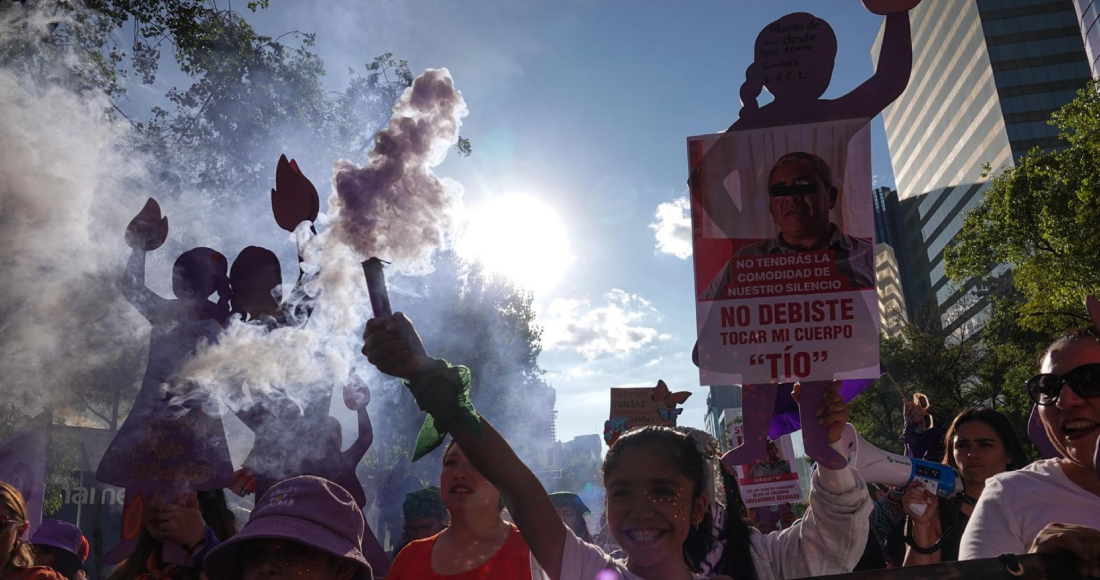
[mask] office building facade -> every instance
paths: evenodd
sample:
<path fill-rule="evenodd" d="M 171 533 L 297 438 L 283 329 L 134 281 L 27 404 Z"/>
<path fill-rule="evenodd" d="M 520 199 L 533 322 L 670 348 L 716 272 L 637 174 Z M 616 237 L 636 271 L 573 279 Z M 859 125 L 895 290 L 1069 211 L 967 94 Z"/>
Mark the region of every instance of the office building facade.
<path fill-rule="evenodd" d="M 1080 29 L 1086 51 L 1087 58 L 1094 78 L 1100 78 L 1100 26 L 1097 25 L 1100 20 L 1100 2 L 1096 0 L 1074 0 L 1080 24 Z"/>
<path fill-rule="evenodd" d="M 911 14 L 914 55 L 911 81 L 905 93 L 884 111 L 883 116 L 906 237 L 899 245 L 903 256 L 902 273 L 911 272 L 905 290 L 913 307 L 938 309 L 943 327 L 968 333 L 981 327 L 990 289 L 974 280 L 957 286 L 946 277 L 944 251 L 961 228 L 966 212 L 978 205 L 993 176 L 1034 147 L 1045 149 L 1060 146 L 1057 131 L 1046 122 L 1056 109 L 1073 99 L 1091 76 L 1073 0 L 938 0 L 922 2 Z"/>

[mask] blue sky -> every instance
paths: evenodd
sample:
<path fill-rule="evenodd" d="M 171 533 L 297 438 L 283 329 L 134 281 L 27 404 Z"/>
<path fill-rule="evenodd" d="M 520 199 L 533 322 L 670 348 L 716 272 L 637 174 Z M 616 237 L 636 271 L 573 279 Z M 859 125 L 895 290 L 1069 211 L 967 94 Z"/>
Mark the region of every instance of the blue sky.
<path fill-rule="evenodd" d="M 866 11 L 858 0 L 813 0 L 654 2 L 609 2 L 593 0 L 455 2 L 448 0 L 283 2 L 275 0 L 271 9 L 249 17 L 261 31 L 276 34 L 294 29 L 317 33 L 316 50 L 324 57 L 333 88 L 343 88 L 348 67 L 359 67 L 387 50 L 408 61 L 415 74 L 426 68 L 448 67 L 471 109 L 461 132 L 474 142 L 474 156 L 448 159 L 437 171 L 464 184 L 466 207 L 476 208 L 490 198 L 520 193 L 536 197 L 557 213 L 568 235 L 571 260 L 557 284 L 536 294 L 536 306 L 546 327 L 546 349 L 540 360 L 558 394 L 559 438 L 601 432 L 608 413 L 610 386 L 651 386 L 662 378 L 675 390 L 694 390 L 680 423 L 702 427 L 706 393 L 689 358 L 695 330 L 691 260 L 657 249 L 657 208 L 684 196 L 686 175 L 685 137 L 724 129 L 737 118 L 738 93 L 756 34 L 769 22 L 789 12 L 807 11 L 828 20 L 838 35 L 839 51 L 835 75 L 827 97 L 844 94 L 872 75 L 870 50 L 882 18 Z M 880 118 L 874 121 L 874 169 L 879 185 L 894 183 Z M 686 216 L 677 206 L 664 206 L 665 217 Z M 674 235 L 663 239 L 673 250 L 685 241 Z M 675 232 L 676 219 L 666 219 L 665 233 Z"/>

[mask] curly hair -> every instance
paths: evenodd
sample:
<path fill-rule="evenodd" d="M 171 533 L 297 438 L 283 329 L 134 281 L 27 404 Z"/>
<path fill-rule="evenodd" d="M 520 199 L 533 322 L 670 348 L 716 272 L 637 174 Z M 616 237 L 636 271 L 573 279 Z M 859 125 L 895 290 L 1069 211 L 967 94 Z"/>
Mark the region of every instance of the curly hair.
<path fill-rule="evenodd" d="M 13 517 L 21 522 L 28 522 L 25 501 L 19 490 L 5 482 L 0 482 L 0 505 L 10 513 Z M 34 565 L 33 551 L 31 545 L 17 538 L 5 567 L 1 572 L 9 572 L 23 569 Z"/>

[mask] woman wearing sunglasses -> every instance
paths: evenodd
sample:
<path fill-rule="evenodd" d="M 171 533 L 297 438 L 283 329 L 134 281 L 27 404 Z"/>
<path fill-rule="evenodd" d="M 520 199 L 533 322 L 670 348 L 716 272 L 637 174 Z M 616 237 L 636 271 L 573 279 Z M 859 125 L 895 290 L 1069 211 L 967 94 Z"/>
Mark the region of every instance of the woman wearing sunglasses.
<path fill-rule="evenodd" d="M 1082 576 L 1100 577 L 1100 476 L 1096 467 L 1097 440 L 1100 435 L 1100 334 L 1094 326 L 1067 334 L 1054 342 L 1041 359 L 1041 373 L 1026 381 L 1028 393 L 1038 406 L 1039 414 L 1048 437 L 1061 454 L 1062 458 L 1041 460 L 1021 469 L 990 478 L 967 526 L 960 547 L 960 559 L 990 558 L 1005 553 L 1052 552 L 1069 551 L 1076 555 Z"/>
<path fill-rule="evenodd" d="M 24 500 L 19 491 L 7 483 L 0 482 L 0 580 L 66 580 L 64 576 L 49 568 L 35 565 L 33 548 L 28 542 L 21 540 L 28 528 L 28 517 Z"/>

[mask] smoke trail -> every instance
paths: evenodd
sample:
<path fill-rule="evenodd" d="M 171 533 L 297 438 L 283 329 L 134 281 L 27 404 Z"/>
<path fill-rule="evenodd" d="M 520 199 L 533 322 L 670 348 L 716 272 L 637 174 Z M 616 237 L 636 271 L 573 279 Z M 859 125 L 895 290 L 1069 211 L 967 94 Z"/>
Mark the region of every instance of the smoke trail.
<path fill-rule="evenodd" d="M 121 269 L 122 236 L 128 215 L 141 206 L 139 197 L 115 188 L 135 176 L 136 168 L 119 159 L 116 147 L 121 136 L 120 128 L 104 119 L 106 100 L 82 99 L 57 88 L 33 95 L 6 74 L 0 74 L 0 205 L 0 268 L 4 272 L 0 283 L 0 365 L 3 369 L 0 389 L 9 400 L 30 399 L 33 408 L 40 404 L 64 404 L 72 401 L 72 386 L 91 379 L 94 371 L 110 365 L 137 341 L 130 323 L 141 318 L 119 299 L 114 284 Z M 120 337 L 114 341 L 103 341 L 104 336 Z"/>
<path fill-rule="evenodd" d="M 328 215 L 318 216 L 318 234 L 303 245 L 303 291 L 284 294 L 287 312 L 311 302 L 312 314 L 273 330 L 262 324 L 232 321 L 217 343 L 201 349 L 177 375 L 177 380 L 198 383 L 234 410 L 250 408 L 258 397 L 289 402 L 303 410 L 317 397 L 346 382 L 355 368 L 369 366 L 358 354 L 368 304 L 359 256 L 379 256 L 394 261 L 397 270 L 408 274 L 429 272 L 431 252 L 442 245 L 459 206 L 462 189 L 456 181 L 437 177 L 431 169 L 443 161 L 449 148 L 457 142 L 461 118 L 467 114 L 466 106 L 445 68 L 423 72 L 396 102 L 389 125 L 377 135 L 366 167 L 360 168 L 345 159 L 336 164 Z M 365 367 L 358 372 L 369 377 L 377 372 Z"/>
<path fill-rule="evenodd" d="M 444 245 L 444 233 L 451 228 L 454 215 L 462 194 L 461 185 L 451 179 L 437 177 L 431 170 L 442 162 L 449 148 L 457 142 L 462 119 L 468 112 L 462 96 L 455 88 L 447 68 L 428 70 L 414 80 L 413 84 L 397 102 L 389 125 L 375 136 L 375 146 L 369 154 L 368 164 L 361 168 L 346 160 L 339 161 L 335 166 L 334 192 L 329 201 L 336 236 L 363 257 L 378 257 L 392 262 L 398 271 L 406 273 L 424 273 L 431 267 L 427 264 L 432 251 Z"/>

